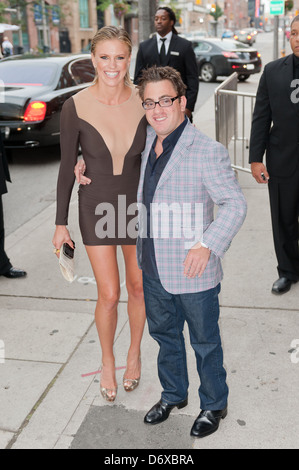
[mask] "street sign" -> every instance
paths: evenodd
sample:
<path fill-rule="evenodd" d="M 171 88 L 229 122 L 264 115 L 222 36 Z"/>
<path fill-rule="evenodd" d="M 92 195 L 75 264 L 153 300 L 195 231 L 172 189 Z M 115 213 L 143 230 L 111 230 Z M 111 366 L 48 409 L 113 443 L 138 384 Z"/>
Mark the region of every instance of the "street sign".
<path fill-rule="evenodd" d="M 284 15 L 285 11 L 285 4 L 284 0 L 271 0 L 270 3 L 270 15 Z"/>

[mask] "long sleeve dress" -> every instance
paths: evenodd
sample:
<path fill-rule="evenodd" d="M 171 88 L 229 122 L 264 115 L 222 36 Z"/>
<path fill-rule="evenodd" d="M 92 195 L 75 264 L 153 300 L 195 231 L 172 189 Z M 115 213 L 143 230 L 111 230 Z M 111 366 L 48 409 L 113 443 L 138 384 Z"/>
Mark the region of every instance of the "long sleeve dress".
<path fill-rule="evenodd" d="M 61 161 L 57 186 L 57 204 L 56 225 L 67 225 L 70 199 L 75 179 L 74 174 L 74 167 L 77 162 L 78 150 L 80 145 L 86 165 L 85 175 L 93 181 L 88 186 L 80 185 L 78 193 L 79 199 L 79 224 L 84 245 L 132 245 L 136 243 L 137 229 L 132 229 L 137 213 L 136 199 L 140 171 L 141 153 L 145 145 L 147 123 L 137 90 L 132 87 L 131 95 L 128 100 L 119 105 L 105 105 L 95 98 L 88 87 L 70 98 L 64 103 L 61 115 Z"/>

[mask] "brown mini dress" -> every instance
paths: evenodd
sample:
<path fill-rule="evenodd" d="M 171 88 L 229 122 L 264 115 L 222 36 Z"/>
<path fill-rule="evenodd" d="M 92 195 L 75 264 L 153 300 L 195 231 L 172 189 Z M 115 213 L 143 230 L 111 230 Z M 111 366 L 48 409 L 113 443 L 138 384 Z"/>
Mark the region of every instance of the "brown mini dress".
<path fill-rule="evenodd" d="M 122 104 L 113 106 L 103 104 L 95 98 L 88 87 L 67 100 L 64 104 L 61 115 L 61 161 L 57 186 L 57 202 L 56 225 L 67 225 L 70 199 L 75 180 L 74 173 L 74 168 L 77 162 L 79 144 L 86 164 L 85 176 L 91 179 L 91 183 L 87 185 L 80 185 L 78 193 L 79 197 L 79 224 L 84 245 L 136 245 L 137 231 L 137 191 L 140 173 L 141 155 L 145 145 L 147 124 L 138 91 L 133 86 L 129 99 Z"/>

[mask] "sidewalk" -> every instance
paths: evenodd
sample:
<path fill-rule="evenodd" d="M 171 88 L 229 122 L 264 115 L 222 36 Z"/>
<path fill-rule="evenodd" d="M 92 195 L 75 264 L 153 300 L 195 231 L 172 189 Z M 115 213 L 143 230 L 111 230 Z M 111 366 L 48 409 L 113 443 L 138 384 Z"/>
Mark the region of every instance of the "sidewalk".
<path fill-rule="evenodd" d="M 202 440 L 195 440 L 189 436 L 190 429 L 200 410 L 197 393 L 198 383 L 193 352 L 189 345 L 187 335 L 190 389 L 188 406 L 181 410 L 174 410 L 167 421 L 153 428 L 143 424 L 144 413 L 161 397 L 156 367 L 157 347 L 145 329 L 142 350 L 142 375 L 140 386 L 132 393 L 126 393 L 121 385 L 129 342 L 129 329 L 126 311 L 127 298 L 124 284 L 124 265 L 120 254 L 120 272 L 122 290 L 115 346 L 119 390 L 115 404 L 108 404 L 102 398 L 99 391 L 100 348 L 93 317 L 96 298 L 96 288 L 77 225 L 76 191 L 71 205 L 70 222 L 77 245 L 77 278 L 70 286 L 61 277 L 51 242 L 53 233 L 55 208 L 53 204 L 7 238 L 6 249 L 28 273 L 27 278 L 19 280 L 0 279 L 0 338 L 4 343 L 5 361 L 0 359 L 0 448 L 25 449 L 159 449 L 298 448 L 299 362 L 290 344 L 299 337 L 299 284 L 293 286 L 290 292 L 280 297 L 271 294 L 271 286 L 277 276 L 271 229 L 267 188 L 256 185 L 250 175 L 239 173 L 239 179 L 248 203 L 248 215 L 243 227 L 233 242 L 223 261 L 224 273 L 221 296 L 221 327 L 225 363 L 230 391 L 228 416 L 221 424 L 218 432 Z M 213 96 L 195 116 L 194 122 L 204 132 L 214 137 Z"/>

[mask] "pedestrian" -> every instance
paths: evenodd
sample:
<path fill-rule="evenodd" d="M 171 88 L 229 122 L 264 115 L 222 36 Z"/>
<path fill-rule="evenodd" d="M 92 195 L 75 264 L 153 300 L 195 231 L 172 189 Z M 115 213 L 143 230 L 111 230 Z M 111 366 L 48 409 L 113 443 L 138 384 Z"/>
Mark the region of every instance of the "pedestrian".
<path fill-rule="evenodd" d="M 4 276 L 13 279 L 23 277 L 27 274 L 24 270 L 13 267 L 5 251 L 4 245 L 5 243 L 5 238 L 4 219 L 2 197 L 3 194 L 7 193 L 7 187 L 6 182 L 11 182 L 10 175 L 3 142 L 2 137 L 1 128 L 0 131 L 0 276 Z"/>
<path fill-rule="evenodd" d="M 98 299 L 95 312 L 95 318 L 102 351 L 101 394 L 108 401 L 114 401 L 117 393 L 115 358 L 113 348 L 117 323 L 117 310 L 120 294 L 120 285 L 117 258 L 117 245 L 121 246 L 124 258 L 126 271 L 126 286 L 128 294 L 128 310 L 131 341 L 127 357 L 126 370 L 123 379 L 123 385 L 126 391 L 132 391 L 138 386 L 141 372 L 140 348 L 145 321 L 145 312 L 141 273 L 137 266 L 136 251 L 137 228 L 132 215 L 137 209 L 136 200 L 140 169 L 140 158 L 145 142 L 147 124 L 138 92 L 130 79 L 129 70 L 132 47 L 131 39 L 124 29 L 107 25 L 98 31 L 91 42 L 91 55 L 97 78 L 90 86 L 67 100 L 63 107 L 61 118 L 61 162 L 57 187 L 57 204 L 56 227 L 53 243 L 58 253 L 64 242 L 74 247 L 67 227 L 69 203 L 74 182 L 74 167 L 77 161 L 78 149 L 80 144 L 87 167 L 86 175 L 90 184 L 81 185 L 79 191 L 79 223 L 84 244 L 92 266 L 98 289 Z M 123 233 L 124 229 L 133 225 L 134 230 Z M 118 207 L 118 200 L 122 200 L 122 207 Z"/>
<path fill-rule="evenodd" d="M 273 283 L 272 294 L 283 294 L 289 291 L 293 283 L 297 282 L 299 278 L 298 221 L 299 193 L 299 154 L 298 150 L 299 134 L 299 107 L 298 103 L 299 73 L 299 15 L 293 19 L 291 26 L 290 44 L 293 52 L 286 57 L 273 61 L 266 65 L 260 80 L 256 98 L 251 130 L 249 159 L 253 176 L 259 184 L 268 184 L 274 244 L 277 261 L 278 279 Z M 266 151 L 266 166 L 263 162 L 263 156 Z"/>
<path fill-rule="evenodd" d="M 6 36 L 2 39 L 4 39 L 2 43 L 2 49 L 3 55 L 4 57 L 8 57 L 12 55 L 13 55 L 13 46 L 11 42 L 9 40 L 7 36 Z"/>
<path fill-rule="evenodd" d="M 155 23 L 156 35 L 140 44 L 137 54 L 134 79 L 134 83 L 138 84 L 140 78 L 143 70 L 154 65 L 170 66 L 179 71 L 184 82 L 187 87 L 186 94 L 187 100 L 187 104 L 185 112 L 191 121 L 197 98 L 199 86 L 199 74 L 195 54 L 192 47 L 192 43 L 186 39 L 179 36 L 175 28 L 176 16 L 172 9 L 168 7 L 159 7 L 155 15 Z"/>
<path fill-rule="evenodd" d="M 151 127 L 148 131 L 145 149 L 142 155 L 141 172 L 137 198 L 140 208 L 147 208 L 139 211 L 139 237 L 137 241 L 138 263 L 143 273 L 143 284 L 147 318 L 150 335 L 159 343 L 158 373 L 162 389 L 161 399 L 149 410 L 144 419 L 145 423 L 153 425 L 165 421 L 174 407 L 181 408 L 187 406 L 189 385 L 183 331 L 185 320 L 188 324 L 191 343 L 195 353 L 200 384 L 198 391 L 202 410 L 192 426 L 191 436 L 202 437 L 217 431 L 220 420 L 227 415 L 228 390 L 218 323 L 220 282 L 222 278 L 221 260 L 241 226 L 246 214 L 246 202 L 235 177 L 227 150 L 220 144 L 207 137 L 192 125 L 185 115 L 186 99 L 185 88 L 179 73 L 171 67 L 152 67 L 143 72 L 140 82 L 140 93 L 147 120 Z M 202 209 L 202 218 L 196 219 L 195 214 Z M 218 205 L 218 212 L 214 220 L 214 205 Z M 166 226 L 171 221 L 172 227 Z"/>

